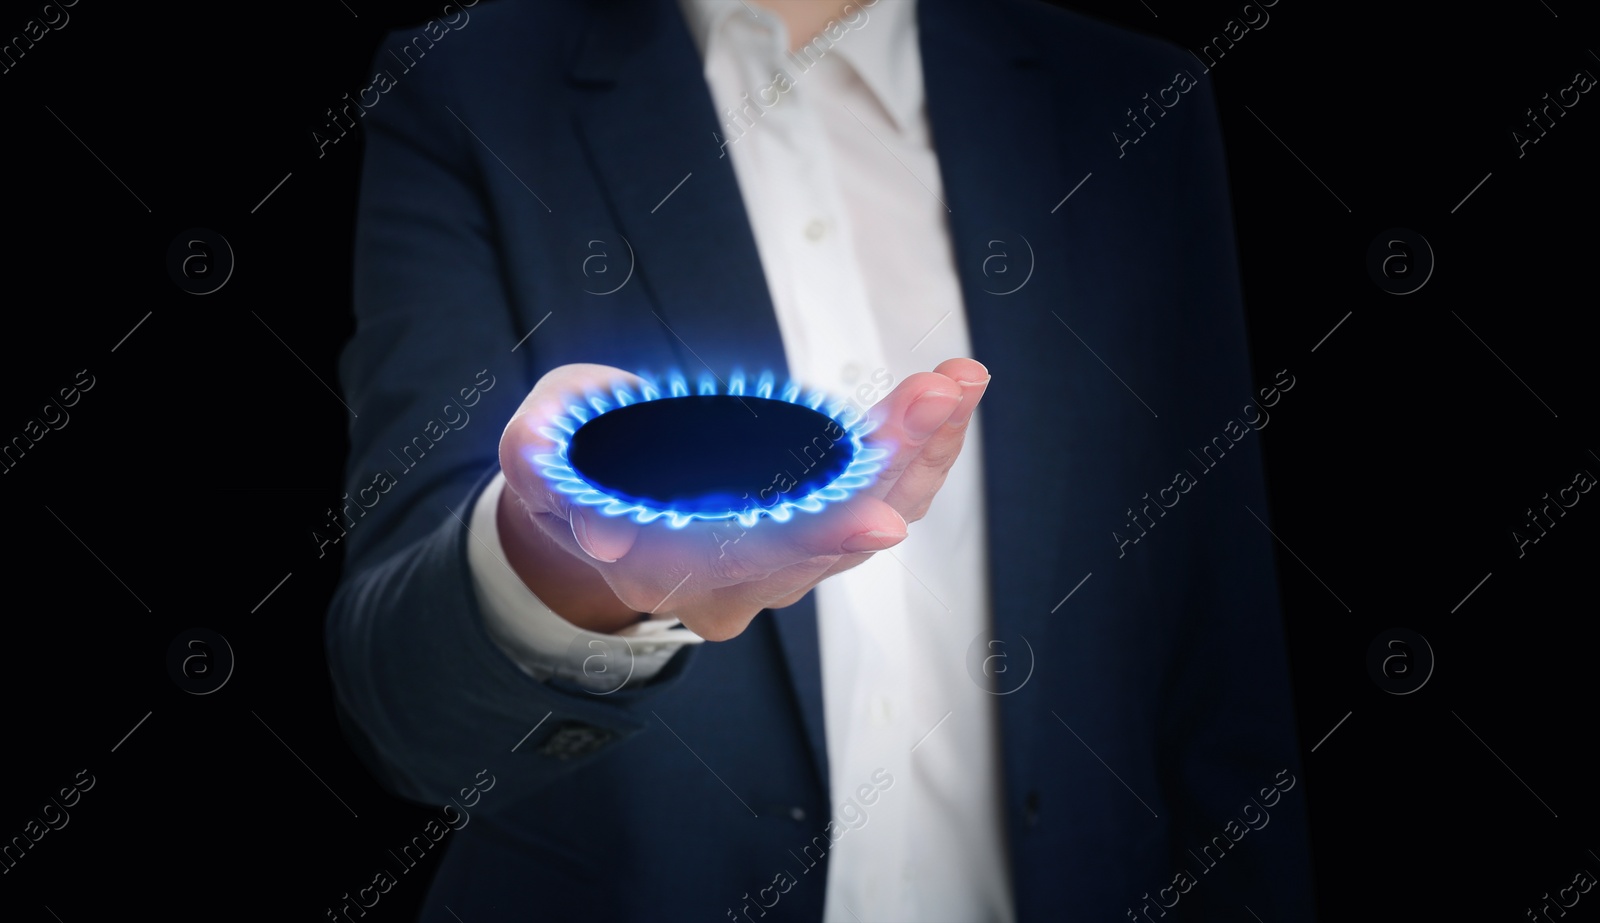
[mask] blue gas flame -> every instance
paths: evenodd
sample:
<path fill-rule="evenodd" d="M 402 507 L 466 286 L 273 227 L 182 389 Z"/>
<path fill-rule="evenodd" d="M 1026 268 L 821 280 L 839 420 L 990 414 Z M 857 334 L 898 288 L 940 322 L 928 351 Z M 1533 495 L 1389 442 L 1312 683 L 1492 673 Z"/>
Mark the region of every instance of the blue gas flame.
<path fill-rule="evenodd" d="M 864 446 L 863 440 L 877 425 L 843 398 L 832 398 L 822 390 L 806 389 L 791 379 L 778 389 L 773 371 L 762 371 L 750 389 L 745 373 L 736 369 L 727 380 L 725 390 L 719 390 L 720 380 L 710 371 L 700 376 L 692 389 L 687 377 L 676 369 L 664 375 L 664 381 L 648 372 L 636 373 L 642 382 L 635 387 L 623 383 L 612 387 L 608 393 L 593 391 L 568 401 L 564 412 L 537 429 L 559 447 L 557 453 L 535 455 L 534 463 L 554 489 L 569 496 L 572 502 L 591 507 L 608 516 L 629 517 L 641 525 L 661 520 L 678 530 L 696 520 L 737 522 L 744 528 L 753 527 L 764 516 L 781 523 L 790 520 L 796 512 L 820 513 L 829 503 L 843 501 L 872 483 L 890 452 L 882 448 Z M 614 496 L 578 473 L 567 459 L 571 438 L 584 424 L 614 409 L 638 403 L 699 395 L 714 396 L 720 394 L 771 399 L 804 406 L 828 417 L 844 431 L 853 453 L 850 464 L 828 483 L 796 499 L 786 499 L 767 505 L 756 503 L 724 510 L 683 510 L 670 507 L 661 508 L 632 499 Z"/>

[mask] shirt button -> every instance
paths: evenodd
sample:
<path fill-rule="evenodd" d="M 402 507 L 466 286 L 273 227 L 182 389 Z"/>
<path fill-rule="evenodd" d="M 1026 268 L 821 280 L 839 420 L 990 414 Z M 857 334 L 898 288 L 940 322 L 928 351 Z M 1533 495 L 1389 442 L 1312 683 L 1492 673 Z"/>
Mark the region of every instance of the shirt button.
<path fill-rule="evenodd" d="M 853 384 L 860 379 L 862 370 L 859 364 L 852 362 L 844 365 L 841 370 L 841 379 L 846 385 Z"/>
<path fill-rule="evenodd" d="M 807 238 L 812 241 L 819 241 L 827 234 L 827 226 L 825 222 L 820 219 L 814 219 L 805 226 L 804 233 Z"/>
<path fill-rule="evenodd" d="M 872 699 L 869 708 L 869 716 L 873 723 L 879 726 L 887 726 L 892 719 L 892 712 L 889 700 L 881 695 Z"/>
<path fill-rule="evenodd" d="M 803 808 L 796 806 L 790 809 L 790 817 L 797 822 L 805 820 L 806 814 Z"/>

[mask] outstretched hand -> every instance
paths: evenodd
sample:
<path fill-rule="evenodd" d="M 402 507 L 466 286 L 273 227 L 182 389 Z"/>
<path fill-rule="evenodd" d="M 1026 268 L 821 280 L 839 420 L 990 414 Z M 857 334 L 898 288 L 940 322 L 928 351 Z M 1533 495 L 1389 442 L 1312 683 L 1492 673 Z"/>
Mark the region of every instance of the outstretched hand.
<path fill-rule="evenodd" d="M 875 552 L 896 545 L 906 537 L 907 524 L 923 518 L 962 449 L 968 424 L 989 380 L 987 369 L 972 359 L 947 360 L 934 371 L 909 376 L 868 412 L 877 426 L 863 443 L 889 452 L 874 484 L 816 513 L 798 513 L 786 523 L 763 519 L 731 543 L 726 536 L 736 523 L 695 521 L 679 530 L 607 516 L 554 489 L 533 460 L 559 448 L 539 430 L 561 414 L 572 395 L 643 383 L 636 376 L 607 366 L 583 364 L 560 366 L 541 378 L 508 423 L 500 442 L 500 462 L 507 484 L 497 516 L 503 546 L 513 568 L 534 593 L 554 611 L 580 628 L 612 633 L 638 620 L 641 612 L 657 618 L 674 617 L 707 641 L 725 640 L 741 633 L 762 609 L 791 606 L 827 577 L 860 564 Z"/>

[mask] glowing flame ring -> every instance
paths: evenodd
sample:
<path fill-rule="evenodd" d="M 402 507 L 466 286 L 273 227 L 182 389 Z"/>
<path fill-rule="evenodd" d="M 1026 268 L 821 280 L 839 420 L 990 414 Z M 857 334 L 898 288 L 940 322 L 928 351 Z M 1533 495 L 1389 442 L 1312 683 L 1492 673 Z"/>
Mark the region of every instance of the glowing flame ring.
<path fill-rule="evenodd" d="M 746 375 L 736 369 L 722 391 L 718 378 L 706 372 L 692 388 L 681 372 L 668 373 L 665 385 L 648 373 L 640 372 L 640 386 L 615 385 L 609 393 L 590 392 L 565 402 L 566 410 L 538 430 L 558 446 L 557 453 L 535 455 L 533 463 L 554 489 L 568 496 L 571 502 L 596 509 L 605 516 L 626 516 L 643 525 L 662 520 L 671 528 L 682 529 L 694 521 L 736 521 L 744 528 L 752 528 L 763 516 L 778 522 L 788 522 L 796 512 L 816 513 L 872 484 L 889 453 L 885 449 L 868 447 L 862 441 L 875 427 L 864 414 L 860 414 L 844 399 L 829 400 L 825 392 L 804 389 L 792 380 L 776 390 L 774 373 L 767 371 L 758 377 L 753 391 L 747 391 Z M 684 511 L 658 508 L 609 496 L 604 488 L 585 479 L 571 465 L 567 457 L 571 437 L 588 421 L 619 407 L 678 397 L 719 394 L 738 396 L 750 395 L 805 406 L 828 417 L 846 433 L 853 452 L 851 463 L 834 479 L 798 499 L 723 511 Z"/>

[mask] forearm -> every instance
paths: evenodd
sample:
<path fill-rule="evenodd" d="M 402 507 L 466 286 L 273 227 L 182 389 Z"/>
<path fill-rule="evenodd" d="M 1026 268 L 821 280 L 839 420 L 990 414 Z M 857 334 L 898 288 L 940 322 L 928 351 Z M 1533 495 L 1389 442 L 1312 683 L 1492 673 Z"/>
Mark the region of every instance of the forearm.
<path fill-rule="evenodd" d="M 605 753 L 646 726 L 637 706 L 681 673 L 687 654 L 671 660 L 650 687 L 597 696 L 566 683 L 539 681 L 521 669 L 490 636 L 473 588 L 466 551 L 469 531 L 456 517 L 444 515 L 437 528 L 389 556 L 348 573 L 330 609 L 327 631 L 329 664 L 340 708 L 359 735 L 356 746 L 391 791 L 418 802 L 440 803 L 486 767 L 507 788 L 483 808 L 493 813 Z M 576 756 L 545 744 L 571 724 L 583 726 L 604 744 Z"/>

